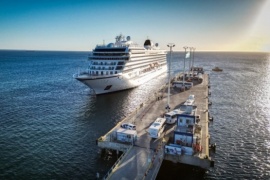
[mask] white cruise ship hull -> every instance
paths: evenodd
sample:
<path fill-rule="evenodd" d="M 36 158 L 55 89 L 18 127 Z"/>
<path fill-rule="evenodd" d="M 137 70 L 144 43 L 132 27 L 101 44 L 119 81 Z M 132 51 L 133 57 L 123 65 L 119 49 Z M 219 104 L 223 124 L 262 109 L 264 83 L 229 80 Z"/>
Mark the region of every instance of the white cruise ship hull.
<path fill-rule="evenodd" d="M 74 77 L 95 91 L 95 94 L 101 94 L 110 93 L 112 92 L 124 90 L 136 87 L 151 80 L 152 79 L 166 72 L 167 72 L 167 66 L 164 66 L 144 74 L 141 76 L 134 78 L 128 78 L 124 75 L 119 74 L 114 76 L 109 76 L 99 77 L 91 76 L 87 74 L 81 75 L 75 74 Z"/>
<path fill-rule="evenodd" d="M 151 40 L 147 39 L 142 47 L 132 41 L 131 40 L 129 35 L 126 39 L 121 34 L 114 39 L 116 39 L 115 43 L 110 43 L 107 45 L 97 45 L 95 49 L 93 49 L 92 53 L 88 55 L 89 65 L 87 71 L 80 73 L 74 75 L 74 79 L 75 78 L 94 90 L 96 94 L 101 94 L 124 90 L 136 87 L 166 72 L 167 70 L 166 50 L 162 50 L 158 47 L 158 43 L 154 44 Z"/>

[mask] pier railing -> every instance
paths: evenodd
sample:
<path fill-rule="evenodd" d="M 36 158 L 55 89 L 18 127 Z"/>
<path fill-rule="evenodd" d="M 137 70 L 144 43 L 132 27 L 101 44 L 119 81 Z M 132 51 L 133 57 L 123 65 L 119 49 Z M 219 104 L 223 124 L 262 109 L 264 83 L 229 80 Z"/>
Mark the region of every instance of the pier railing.
<path fill-rule="evenodd" d="M 109 142 L 112 140 L 111 137 L 112 134 L 115 129 L 115 128 L 119 127 L 121 123 L 125 122 L 129 122 L 135 124 L 135 119 L 141 116 L 141 119 L 145 113 L 146 113 L 148 108 L 150 108 L 149 105 L 154 102 L 159 98 L 161 100 L 164 93 L 164 91 L 167 87 L 167 83 L 166 85 L 164 85 L 160 88 L 151 96 L 149 96 L 147 100 L 139 105 L 135 110 L 126 117 L 120 121 L 119 121 L 117 125 L 106 134 L 98 139 L 98 143 L 99 142 L 101 146 L 101 143 L 106 141 Z M 109 179 L 111 175 L 117 167 L 120 162 L 121 164 L 121 162 L 130 151 L 132 149 L 133 145 L 132 143 L 117 160 L 115 163 L 103 178 L 105 180 Z"/>
<path fill-rule="evenodd" d="M 131 123 L 136 125 L 136 121 L 134 121 L 138 118 L 143 118 L 143 117 L 151 106 L 148 106 L 152 103 L 156 102 L 157 100 L 161 100 L 165 97 L 164 94 L 168 94 L 165 92 L 168 86 L 168 83 L 166 83 L 166 84 L 162 86 L 150 95 L 145 101 L 135 108 L 136 109 L 132 112 L 126 117 L 118 122 L 118 124 L 103 136 L 102 136 L 97 140 L 100 142 L 114 142 L 114 139 L 116 138 L 112 138 L 113 133 L 117 127 L 118 129 L 122 123 L 125 122 Z M 171 81 L 182 75 L 180 72 L 176 77 L 172 78 L 172 80 Z M 99 143 L 100 145 L 103 143 Z M 165 110 L 165 107 L 164 108 Z"/>
<path fill-rule="evenodd" d="M 149 96 L 147 100 L 142 103 L 130 114 L 125 118 L 118 123 L 121 124 L 123 122 L 129 122 L 135 124 L 136 124 L 136 122 L 135 120 L 141 116 L 142 118 L 145 112 L 146 113 L 145 111 L 150 108 L 149 105 L 150 104 L 154 102 L 158 99 L 162 99 L 164 92 L 164 91 L 167 87 L 167 85 L 164 85 L 160 88 L 150 96 Z"/>
<path fill-rule="evenodd" d="M 143 111 L 150 107 L 147 106 L 157 100 L 157 98 L 160 98 L 160 100 L 163 96 L 164 90 L 167 86 L 168 85 L 164 85 L 156 91 L 153 95 L 149 96 L 147 100 L 139 105 L 137 108 L 126 117 L 118 122 L 118 124 L 112 129 L 103 136 L 102 136 L 98 139 L 101 141 L 107 140 L 109 137 L 106 136 L 110 134 L 115 130 L 115 128 L 120 126 L 122 124 L 120 123 L 127 122 L 134 123 L 135 125 L 135 119 L 138 118 L 138 115 L 141 115 Z"/>
<path fill-rule="evenodd" d="M 150 96 L 149 96 L 147 100 L 139 105 L 134 111 L 125 118 L 118 123 L 120 124 L 125 121 L 128 122 L 135 124 L 136 121 L 135 120 L 141 116 L 143 117 L 143 116 L 147 111 L 150 107 L 149 105 L 152 103 L 157 101 L 158 100 L 162 100 L 165 96 L 163 95 L 168 93 L 166 92 L 165 92 L 168 87 L 168 83 L 166 83 L 166 84 L 162 86 L 155 92 Z M 171 82 L 175 79 L 179 78 L 184 75 L 181 73 L 178 74 L 169 81 Z M 164 109 L 165 111 L 165 106 Z"/>
<path fill-rule="evenodd" d="M 151 158 L 151 160 L 143 176 L 144 177 L 141 177 L 142 180 L 149 179 L 156 179 L 156 177 L 161 166 L 164 156 L 164 145 L 163 141 L 160 141 L 157 148 Z"/>
<path fill-rule="evenodd" d="M 120 156 L 111 168 L 103 178 L 103 180 L 105 180 L 109 179 L 110 176 L 117 167 L 120 162 L 121 164 L 121 162 L 124 158 L 129 152 L 133 146 L 134 145 L 130 145 L 128 149 Z"/>

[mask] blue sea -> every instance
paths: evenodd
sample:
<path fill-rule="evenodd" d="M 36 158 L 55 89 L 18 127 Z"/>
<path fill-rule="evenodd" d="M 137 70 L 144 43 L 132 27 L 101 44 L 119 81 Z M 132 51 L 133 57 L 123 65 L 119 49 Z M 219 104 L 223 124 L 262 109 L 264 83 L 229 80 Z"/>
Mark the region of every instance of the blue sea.
<path fill-rule="evenodd" d="M 73 79 L 72 75 L 80 70 L 86 69 L 88 65 L 87 58 L 89 52 L 28 51 L 14 51 L 0 50 L 0 179 L 95 179 L 97 171 L 102 176 L 106 174 L 117 158 L 114 154 L 102 155 L 100 150 L 95 143 L 96 139 L 107 132 L 119 121 L 130 113 L 159 86 L 165 84 L 167 75 L 163 75 L 137 88 L 105 95 L 95 96 L 91 90 L 83 84 Z M 195 52 L 194 65 L 203 67 L 210 77 L 211 91 L 209 98 L 212 104 L 209 110 L 214 119 L 209 125 L 211 142 L 217 144 L 216 154 L 214 152 L 215 167 L 202 174 L 191 168 L 177 164 L 163 163 L 157 179 L 218 179 L 270 179 L 270 53 Z M 184 53 L 180 52 L 172 52 L 172 68 L 174 74 L 183 70 Z M 214 72 L 210 70 L 216 66 L 222 68 L 224 72 Z"/>

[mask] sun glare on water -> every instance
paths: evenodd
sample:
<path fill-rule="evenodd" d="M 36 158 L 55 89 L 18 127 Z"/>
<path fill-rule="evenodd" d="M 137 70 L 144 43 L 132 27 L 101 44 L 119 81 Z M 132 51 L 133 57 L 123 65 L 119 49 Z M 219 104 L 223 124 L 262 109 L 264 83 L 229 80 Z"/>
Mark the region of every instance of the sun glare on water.
<path fill-rule="evenodd" d="M 270 73 L 267 73 L 266 76 L 266 78 L 269 82 L 268 84 L 267 82 L 268 87 L 266 91 L 269 93 L 266 95 L 267 101 L 267 109 L 270 109 L 270 77 Z M 269 132 L 270 135 L 270 113 L 268 110 L 267 114 L 268 113 L 266 116 L 268 119 L 268 124 L 266 126 Z M 270 69 L 270 54 L 268 54 L 268 65 L 266 66 L 269 66 L 265 68 Z M 266 142 L 266 144 L 269 150 L 270 148 L 270 141 L 269 138 Z M 270 165 L 270 160 L 269 163 Z"/>

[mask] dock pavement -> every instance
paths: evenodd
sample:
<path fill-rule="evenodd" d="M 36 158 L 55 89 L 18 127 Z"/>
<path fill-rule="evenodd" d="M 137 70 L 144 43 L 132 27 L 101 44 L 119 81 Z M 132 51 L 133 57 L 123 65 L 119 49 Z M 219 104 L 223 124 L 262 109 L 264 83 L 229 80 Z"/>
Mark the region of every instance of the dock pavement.
<path fill-rule="evenodd" d="M 161 116 L 167 111 L 165 108 L 167 104 L 167 92 L 163 89 L 162 92 L 155 93 L 158 97 L 155 96 L 155 99 L 149 103 L 142 110 L 137 112 L 132 118 L 125 118 L 121 123 L 129 121 L 136 125 L 138 135 L 138 139 L 131 145 L 123 144 L 112 140 L 111 135 L 119 126 L 118 124 L 109 132 L 105 135 L 101 137 L 97 144 L 99 147 L 118 150 L 124 149 L 129 149 L 120 161 L 119 161 L 105 178 L 110 179 L 124 180 L 133 179 L 155 179 L 157 175 L 163 159 L 169 160 L 174 157 L 169 157 L 164 154 L 164 146 L 168 141 L 173 132 L 174 125 L 167 125 L 161 138 L 156 139 L 152 139 L 148 134 L 147 130 L 156 118 Z M 208 97 L 209 89 L 208 74 L 204 74 L 201 84 L 197 81 L 193 83 L 196 84 L 190 89 L 183 92 L 176 88 L 170 87 L 170 106 L 171 110 L 178 108 L 181 104 L 185 102 L 189 95 L 195 95 L 195 105 L 197 105 L 197 112 L 201 119 L 199 123 L 202 127 L 202 147 L 201 158 L 206 159 L 209 155 L 208 112 Z M 191 159 L 186 159 L 184 158 L 178 162 L 197 165 L 196 162 Z M 171 160 L 175 162 L 175 159 Z"/>

